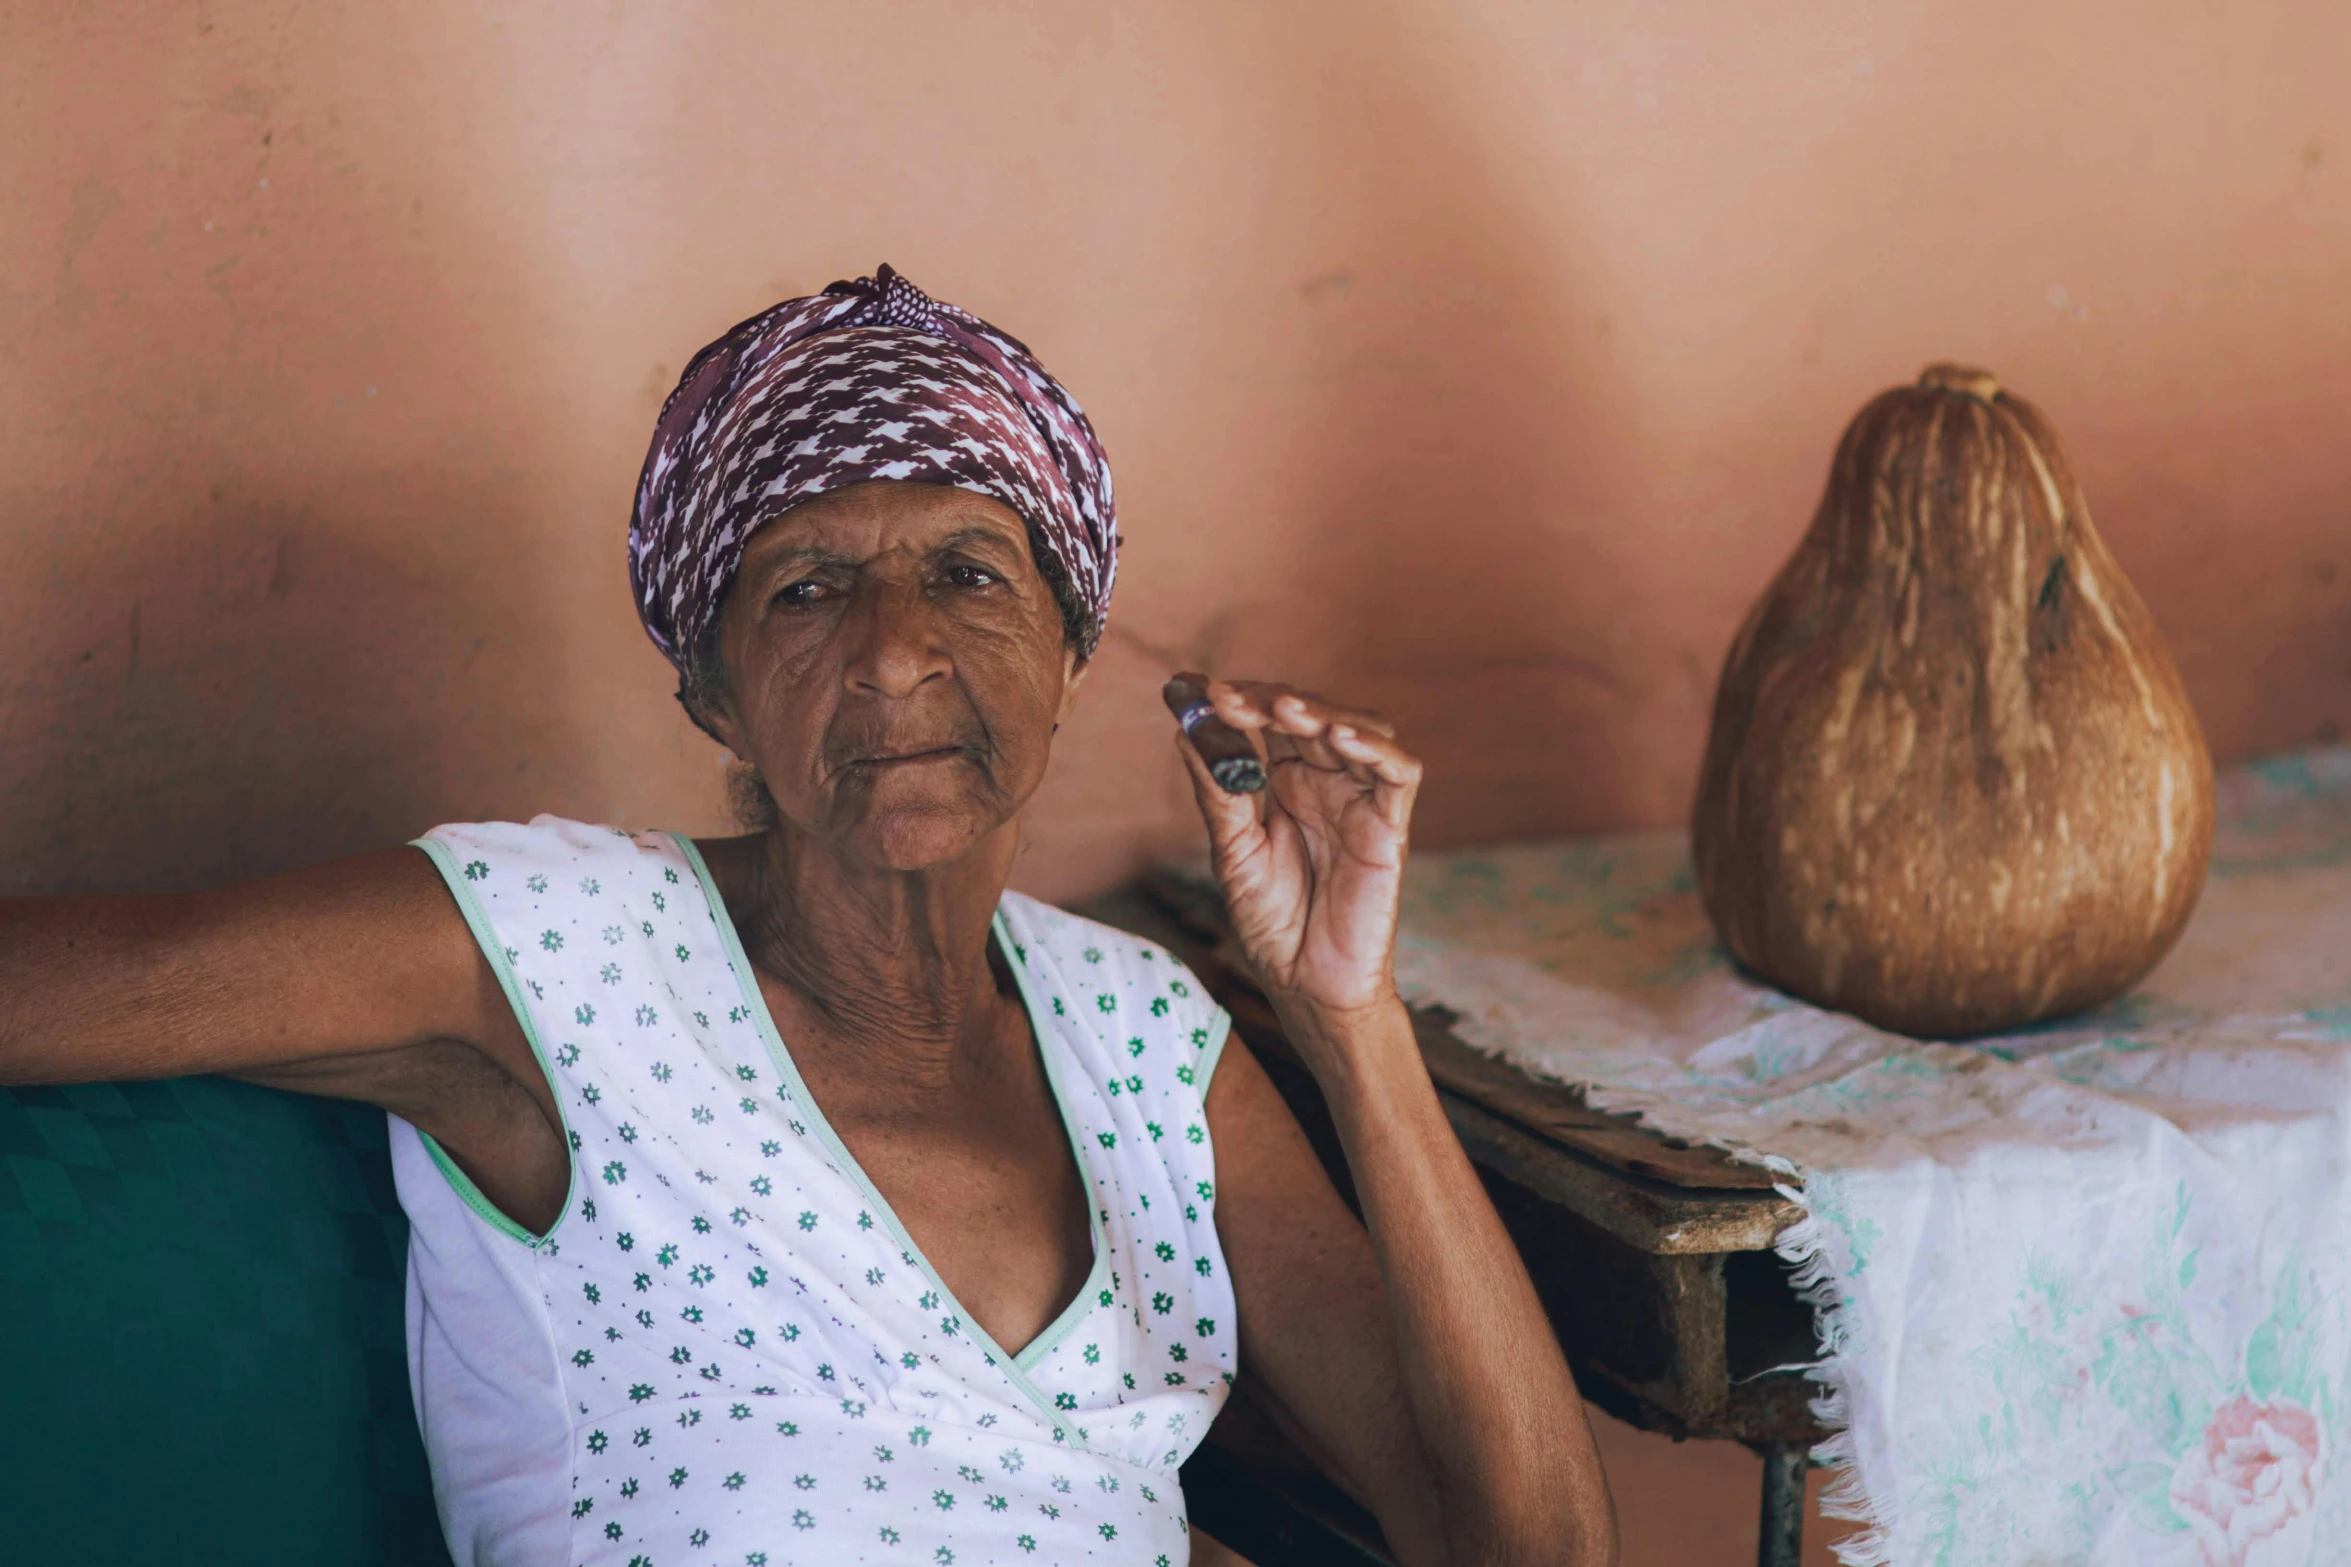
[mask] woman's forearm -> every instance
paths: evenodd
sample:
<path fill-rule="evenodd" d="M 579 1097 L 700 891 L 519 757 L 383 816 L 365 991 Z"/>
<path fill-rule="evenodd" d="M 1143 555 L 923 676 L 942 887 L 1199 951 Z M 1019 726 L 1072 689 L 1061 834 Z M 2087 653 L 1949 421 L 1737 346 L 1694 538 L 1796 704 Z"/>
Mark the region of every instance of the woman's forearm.
<path fill-rule="evenodd" d="M 1388 1307 L 1401 1396 L 1435 1487 L 1447 1562 L 1612 1562 L 1614 1526 L 1581 1402 L 1523 1265 L 1443 1115 L 1393 983 L 1393 960 L 1409 822 L 1423 770 L 1383 717 L 1273 683 L 1214 681 L 1206 689 L 1220 721 L 1261 736 L 1271 784 L 1261 797 L 1225 793 L 1196 749 L 1180 740 L 1235 934 L 1298 1050 L 1321 1084 L 1353 1176 Z"/>
<path fill-rule="evenodd" d="M 293 1062 L 365 1055 L 426 1040 L 492 1038 L 481 1021 L 488 1013 L 471 936 L 428 861 L 411 848 L 352 857 L 219 891 L 169 895 L 0 900 L 0 1083 L 82 1082 L 260 1070 Z"/>
<path fill-rule="evenodd" d="M 1441 1109 L 1400 1002 L 1365 1012 L 1333 1017 L 1304 1004 L 1283 1006 L 1284 1022 L 1317 1072 L 1352 1174 L 1389 1300 L 1405 1395 L 1439 1492 L 1449 1561 L 1613 1562 L 1616 1535 L 1607 1491 L 1577 1391 L 1527 1272 Z"/>

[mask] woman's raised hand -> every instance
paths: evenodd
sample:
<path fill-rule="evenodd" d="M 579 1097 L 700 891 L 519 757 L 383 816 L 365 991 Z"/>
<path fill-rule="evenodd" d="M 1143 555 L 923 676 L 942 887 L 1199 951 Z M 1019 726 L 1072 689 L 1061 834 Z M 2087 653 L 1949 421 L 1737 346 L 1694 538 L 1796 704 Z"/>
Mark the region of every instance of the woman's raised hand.
<path fill-rule="evenodd" d="M 1340 1022 L 1349 1015 L 1394 1004 L 1393 957 L 1400 879 L 1422 764 L 1395 742 L 1393 725 L 1375 713 L 1348 708 L 1279 683 L 1211 681 L 1187 675 L 1204 685 L 1217 716 L 1237 730 L 1258 735 L 1265 749 L 1270 781 L 1264 796 L 1227 794 L 1217 786 L 1193 746 L 1176 736 L 1211 838 L 1213 862 L 1237 937 L 1271 999 L 1297 1022 Z"/>
<path fill-rule="evenodd" d="M 1270 770 L 1266 798 L 1223 793 L 1190 743 L 1181 740 L 1234 929 L 1293 1046 L 1317 1078 L 1350 1173 L 1363 1229 L 1355 1229 L 1271 1083 L 1244 1049 L 1242 1075 L 1220 1065 L 1208 1099 L 1219 1169 L 1217 1219 L 1259 1389 L 1327 1454 L 1325 1469 L 1376 1511 L 1398 1561 L 1426 1563 L 1478 1560 L 1613 1562 L 1617 1555 L 1608 1493 L 1573 1380 L 1524 1265 L 1443 1111 L 1393 983 L 1393 947 L 1409 821 L 1422 770 L 1382 718 L 1276 684 L 1223 681 L 1205 686 L 1216 716 L 1262 743 Z"/>

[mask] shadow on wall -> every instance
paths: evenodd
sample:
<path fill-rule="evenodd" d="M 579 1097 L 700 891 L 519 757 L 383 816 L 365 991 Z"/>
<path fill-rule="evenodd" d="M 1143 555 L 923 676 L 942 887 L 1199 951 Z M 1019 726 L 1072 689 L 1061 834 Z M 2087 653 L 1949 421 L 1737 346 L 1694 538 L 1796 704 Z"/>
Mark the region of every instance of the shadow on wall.
<path fill-rule="evenodd" d="M 1342 40 L 1317 29 L 1291 36 L 1289 48 L 1346 52 L 1328 66 L 1270 51 L 1235 54 L 1269 76 L 1265 102 L 1308 82 L 1329 100 L 1303 116 L 1315 139 L 1281 149 L 1281 171 L 1264 182 L 1262 211 L 1234 215 L 1242 232 L 1270 231 L 1269 247 L 1336 258 L 1316 274 L 1268 285 L 1293 291 L 1294 338 L 1264 346 L 1262 361 L 1212 367 L 1241 391 L 1240 407 L 1288 432 L 1292 454 L 1274 494 L 1230 499 L 1268 522 L 1258 561 L 1241 560 L 1191 627 L 1155 636 L 1114 620 L 1104 685 L 1124 682 L 1129 662 L 1155 673 L 1177 659 L 1221 672 L 1291 679 L 1387 712 L 1430 766 L 1415 826 L 1422 842 L 1489 841 L 1620 820 L 1633 810 L 1638 760 L 1590 751 L 1588 736 L 1621 731 L 1657 676 L 1590 628 L 1623 620 L 1616 546 L 1590 520 L 1632 471 L 1625 409 L 1607 395 L 1607 345 L 1576 325 L 1580 259 L 1544 249 L 1546 226 L 1521 211 L 1491 162 L 1498 153 L 1458 118 L 1467 64 L 1447 58 L 1434 23 L 1415 36 L 1393 12 L 1360 12 Z M 1163 847 L 1195 834 L 1187 821 Z M 1260 583 L 1290 584 L 1277 600 Z"/>
<path fill-rule="evenodd" d="M 45 297 L 10 324 L 11 379 L 40 394 L 0 445 L 0 508 L 14 564 L 0 609 L 0 894 L 164 890 L 228 883 L 403 840 L 442 819 L 562 809 L 595 738 L 578 731 L 562 636 L 564 589 L 531 467 L 546 439 L 527 414 L 549 398 L 531 354 L 476 349 L 523 294 L 425 140 L 385 143 L 303 90 L 268 36 L 223 41 L 207 26 L 151 38 L 160 122 L 122 125 L 72 98 L 50 118 L 72 159 L 24 197 L 27 213 L 62 214 L 68 262 Z"/>
<path fill-rule="evenodd" d="M 51 518 L 51 575 L 73 586 L 10 661 L 17 671 L 1 699 L 0 860 L 11 868 L 9 893 L 186 889 L 227 883 L 406 839 L 449 814 L 534 813 L 550 788 L 532 759 L 582 753 L 586 741 L 569 730 L 567 688 L 547 596 L 522 576 L 486 573 L 452 552 L 388 553 L 372 541 L 465 517 L 456 535 L 521 532 L 476 490 L 404 476 L 344 475 L 317 487 L 371 500 L 377 515 L 363 528 L 218 483 L 170 522 L 91 528 L 72 518 Z"/>

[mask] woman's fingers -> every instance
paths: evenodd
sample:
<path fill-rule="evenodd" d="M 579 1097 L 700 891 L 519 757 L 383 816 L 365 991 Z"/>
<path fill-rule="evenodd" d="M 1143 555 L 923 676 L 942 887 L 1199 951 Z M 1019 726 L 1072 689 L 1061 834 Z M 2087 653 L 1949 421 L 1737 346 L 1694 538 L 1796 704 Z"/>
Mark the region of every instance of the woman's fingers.
<path fill-rule="evenodd" d="M 1205 688 L 1220 717 L 1236 727 L 1272 730 L 1302 737 L 1318 736 L 1333 723 L 1346 723 L 1358 729 L 1394 737 L 1394 724 L 1379 713 L 1334 702 L 1276 681 L 1207 681 Z"/>
<path fill-rule="evenodd" d="M 1390 787 L 1416 789 L 1422 775 L 1422 763 L 1388 735 L 1358 729 L 1350 724 L 1334 724 L 1326 737 L 1332 749 L 1356 766 L 1368 770 Z"/>
<path fill-rule="evenodd" d="M 1258 731 L 1263 737 L 1269 764 L 1294 762 L 1327 772 L 1354 772 L 1348 759 L 1331 748 L 1328 736 L 1334 725 L 1345 724 L 1368 733 L 1392 736 L 1394 727 L 1384 716 L 1362 709 L 1345 706 L 1280 683 L 1259 681 L 1219 682 L 1206 688 L 1219 716 L 1235 729 Z M 1356 780 L 1368 786 L 1370 779 L 1360 777 Z"/>
<path fill-rule="evenodd" d="M 1258 733 L 1278 785 L 1292 766 L 1343 776 L 1355 787 L 1373 796 L 1380 816 L 1399 832 L 1406 828 L 1422 772 L 1420 761 L 1396 742 L 1393 723 L 1377 712 L 1346 706 L 1276 681 L 1208 681 L 1205 676 L 1185 675 L 1201 686 L 1218 717 L 1237 730 Z M 1196 788 L 1207 787 L 1204 769 L 1187 756 L 1187 765 L 1193 767 Z M 1276 795 L 1288 799 L 1287 786 L 1277 786 Z"/>
<path fill-rule="evenodd" d="M 1423 769 L 1419 759 L 1403 749 L 1392 737 L 1364 732 L 1347 725 L 1334 725 L 1328 737 L 1332 749 L 1348 761 L 1359 779 L 1367 776 L 1375 804 L 1385 822 L 1399 833 L 1406 831 Z"/>
<path fill-rule="evenodd" d="M 1198 807 L 1210 833 L 1212 844 L 1220 856 L 1260 826 L 1255 796 L 1229 793 L 1215 782 L 1207 763 L 1180 730 L 1174 737 L 1179 754 L 1191 778 Z"/>

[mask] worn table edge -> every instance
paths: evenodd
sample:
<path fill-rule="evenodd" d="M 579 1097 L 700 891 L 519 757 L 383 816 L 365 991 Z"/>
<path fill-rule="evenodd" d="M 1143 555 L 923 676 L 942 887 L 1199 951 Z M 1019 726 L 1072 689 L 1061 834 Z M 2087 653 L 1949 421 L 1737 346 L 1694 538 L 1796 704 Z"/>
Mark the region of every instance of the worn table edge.
<path fill-rule="evenodd" d="M 1415 1027 L 1446 1115 L 1474 1161 L 1562 1206 L 1638 1250 L 1659 1256 L 1770 1250 L 1804 1211 L 1774 1188 L 1784 1178 L 1719 1149 L 1677 1143 L 1629 1115 L 1591 1109 L 1572 1086 L 1539 1080 L 1459 1039 L 1444 1008 L 1414 1008 Z M 1194 969 L 1254 1048 L 1288 1049 L 1270 1005 L 1224 949 L 1230 938 L 1213 892 L 1170 874 L 1150 874 L 1129 889 L 1183 939 L 1170 940 L 1166 927 L 1152 933 Z"/>

